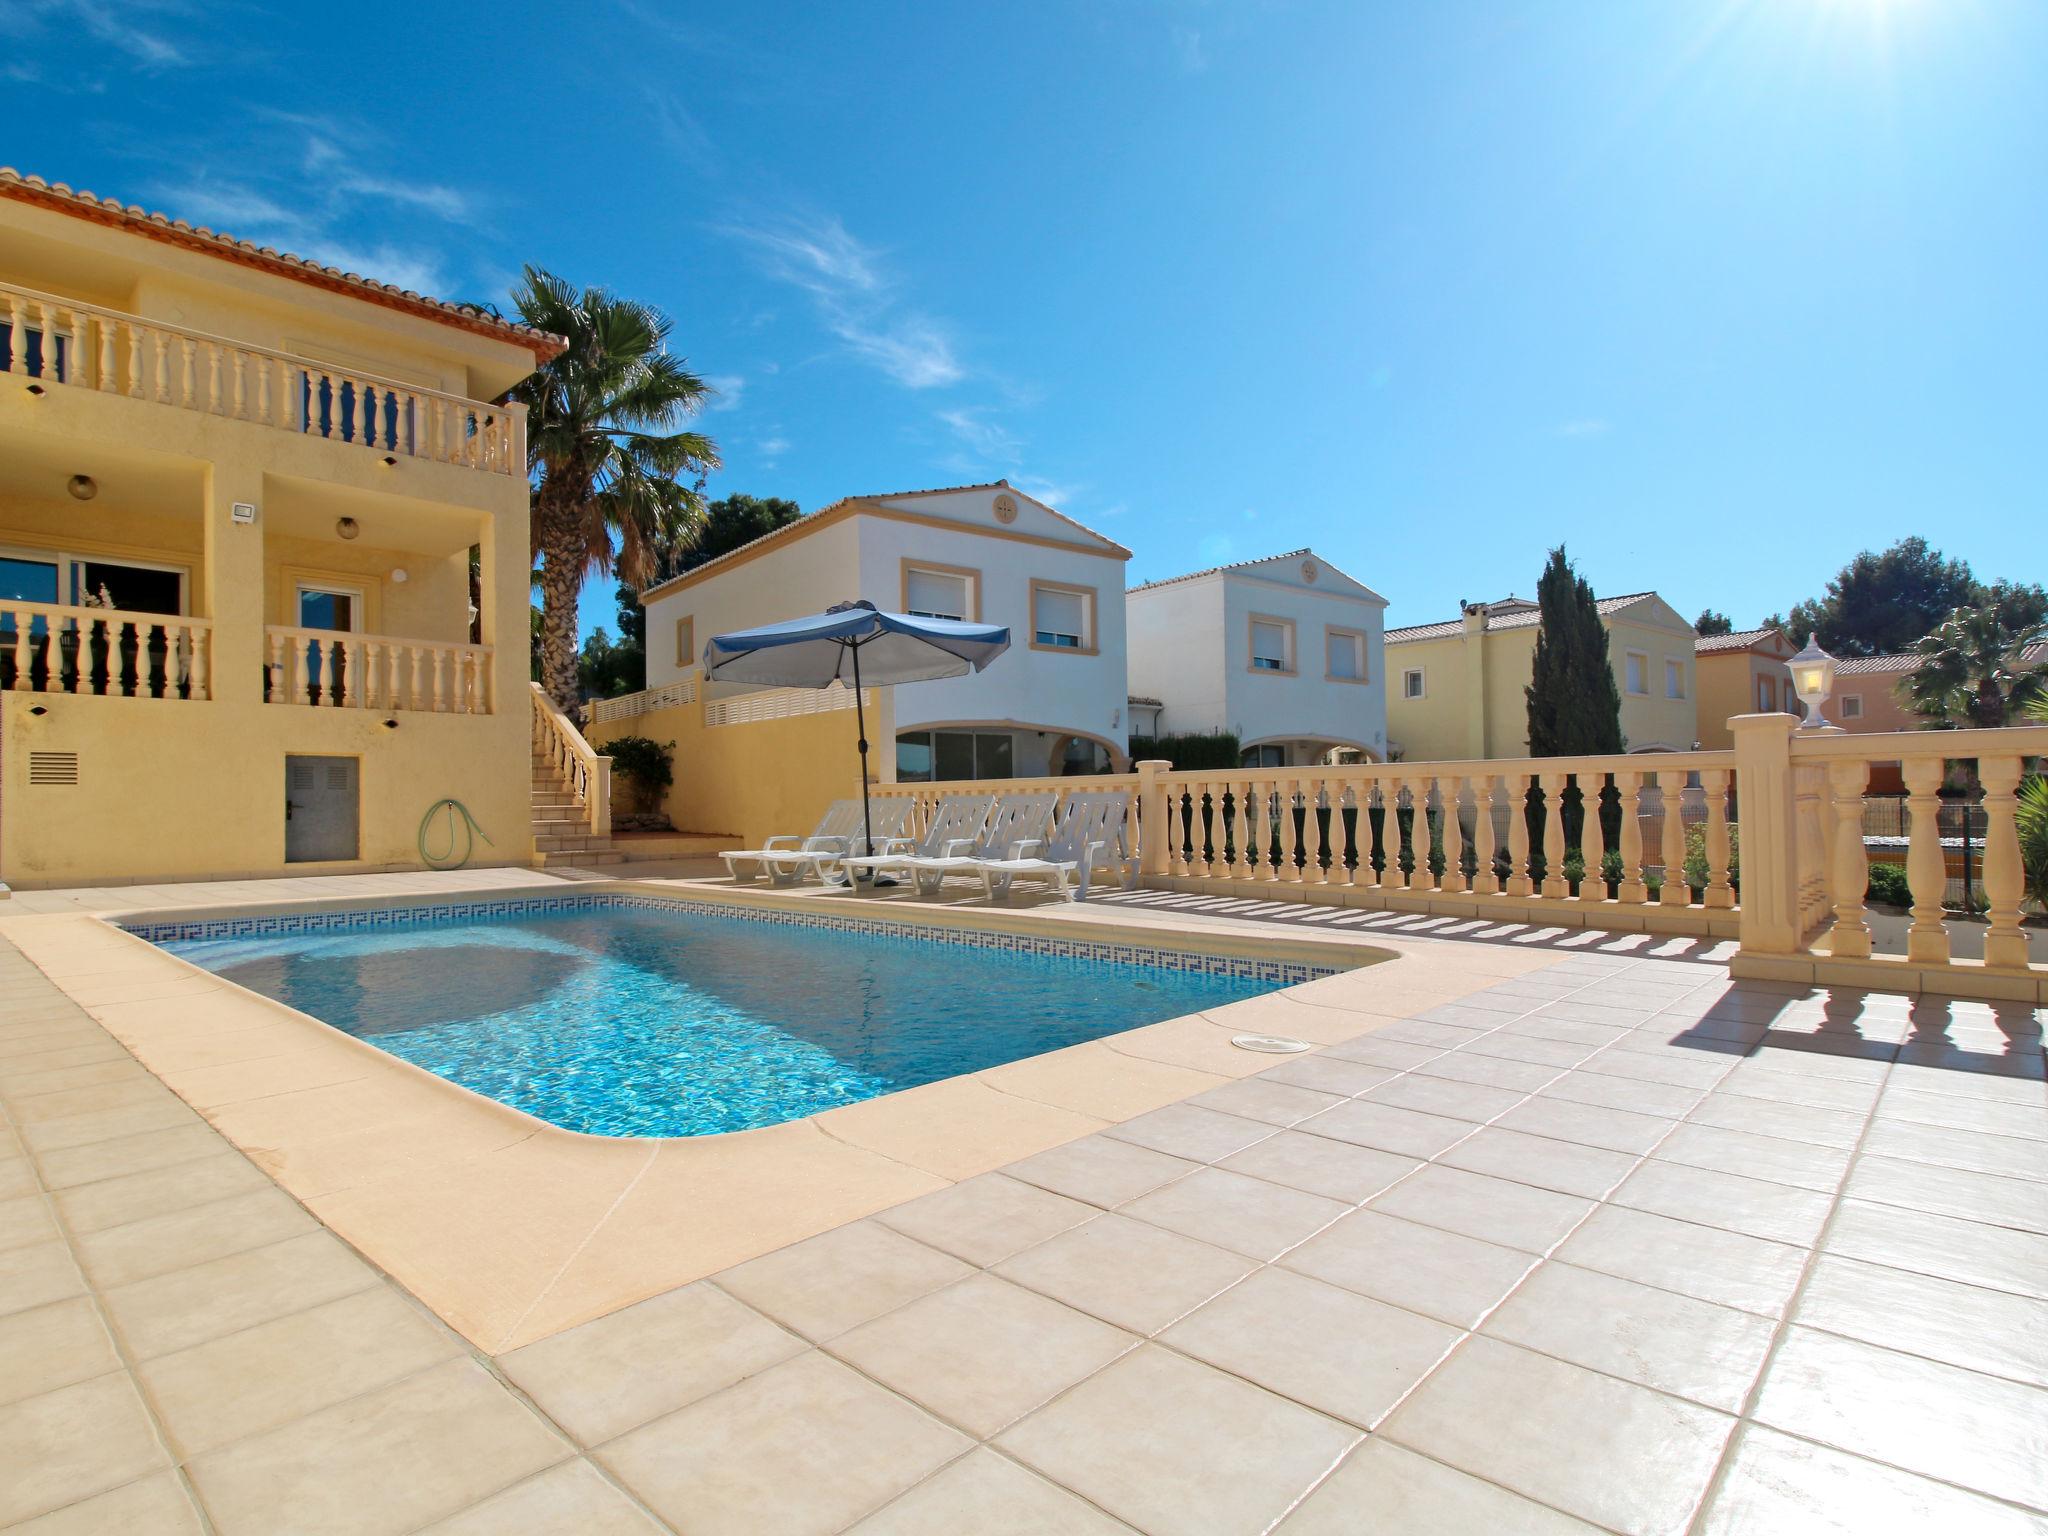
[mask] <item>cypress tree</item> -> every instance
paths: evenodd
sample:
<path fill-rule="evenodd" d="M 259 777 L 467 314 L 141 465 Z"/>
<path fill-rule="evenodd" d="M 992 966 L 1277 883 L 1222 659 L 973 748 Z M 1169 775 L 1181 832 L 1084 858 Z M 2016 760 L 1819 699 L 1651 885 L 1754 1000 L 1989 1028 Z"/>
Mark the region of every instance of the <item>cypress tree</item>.
<path fill-rule="evenodd" d="M 1609 636 L 1601 620 L 1591 586 L 1574 572 L 1562 545 L 1551 551 L 1537 590 L 1540 618 L 1530 683 L 1526 689 L 1529 753 L 1536 757 L 1620 754 L 1625 749 L 1620 720 L 1620 697 L 1609 658 Z"/>

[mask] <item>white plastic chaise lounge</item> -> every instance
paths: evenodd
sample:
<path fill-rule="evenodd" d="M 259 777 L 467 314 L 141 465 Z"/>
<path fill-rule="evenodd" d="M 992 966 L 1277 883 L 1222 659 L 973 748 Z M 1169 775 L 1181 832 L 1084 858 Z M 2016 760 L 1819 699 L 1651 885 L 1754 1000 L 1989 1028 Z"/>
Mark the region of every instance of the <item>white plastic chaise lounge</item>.
<path fill-rule="evenodd" d="M 984 864 L 994 859 L 1018 858 L 1042 847 L 1058 798 L 1050 793 L 1004 795 L 998 799 L 986 825 L 971 845 L 934 854 L 898 856 L 890 865 L 892 872 L 912 876 L 921 896 L 936 895 L 948 876 L 976 876 Z"/>
<path fill-rule="evenodd" d="M 877 840 L 886 844 L 876 854 L 840 859 L 840 868 L 855 879 L 915 873 L 909 866 L 919 859 L 935 859 L 973 851 L 981 837 L 996 797 L 989 795 L 959 795 L 942 797 L 922 838 L 898 837 Z"/>
<path fill-rule="evenodd" d="M 864 817 L 856 800 L 854 833 L 839 848 L 805 851 L 777 862 L 794 869 L 793 879 L 811 877 L 825 883 L 845 883 L 840 877 L 853 878 L 849 864 L 863 864 L 875 857 L 908 845 L 911 840 L 904 835 L 915 805 L 907 798 L 893 798 L 873 803 Z"/>
<path fill-rule="evenodd" d="M 792 834 L 770 837 L 761 849 L 728 851 L 720 854 L 730 874 L 736 881 L 752 878 L 740 866 L 751 863 L 774 884 L 789 884 L 800 878 L 806 864 L 823 855 L 836 859 L 847 854 L 862 831 L 862 802 L 857 799 L 833 801 L 808 838 Z"/>
<path fill-rule="evenodd" d="M 977 866 L 989 901 L 1007 900 L 1017 878 L 1041 878 L 1053 884 L 1064 900 L 1085 900 L 1093 872 L 1099 865 L 1119 870 L 1124 889 L 1135 885 L 1137 861 L 1126 853 L 1125 830 L 1129 800 L 1122 792 L 1071 796 L 1052 836 L 1044 843 L 1044 855 L 981 860 Z"/>

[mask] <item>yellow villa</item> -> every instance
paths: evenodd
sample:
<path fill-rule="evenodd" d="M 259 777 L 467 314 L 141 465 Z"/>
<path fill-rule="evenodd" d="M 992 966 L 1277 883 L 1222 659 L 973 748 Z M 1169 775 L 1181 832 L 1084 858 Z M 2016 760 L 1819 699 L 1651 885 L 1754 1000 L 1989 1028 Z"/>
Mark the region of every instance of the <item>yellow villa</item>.
<path fill-rule="evenodd" d="M 1384 637 L 1388 685 L 1389 740 L 1408 762 L 1519 757 L 1527 753 L 1526 699 L 1540 617 L 1536 602 L 1511 596 L 1495 602 L 1463 604 L 1460 619 L 1386 630 Z M 1691 750 L 1696 739 L 1694 630 L 1672 607 L 1652 591 L 1598 600 L 1599 613 L 1609 635 L 1611 660 L 1621 698 L 1621 720 L 1625 744 L 1631 753 Z"/>
<path fill-rule="evenodd" d="M 1704 750 L 1724 750 L 1733 747 L 1730 717 L 1750 713 L 1804 713 L 1795 693 L 1788 662 L 1798 649 L 1775 627 L 1699 637 L 1695 643 L 1698 740 Z"/>
<path fill-rule="evenodd" d="M 192 877 L 417 868 L 423 816 L 444 798 L 462 802 L 483 834 L 474 863 L 531 862 L 529 745 L 537 733 L 528 675 L 528 501 L 522 409 L 499 403 L 559 342 L 505 321 L 0 168 L 0 880 L 21 887 Z"/>

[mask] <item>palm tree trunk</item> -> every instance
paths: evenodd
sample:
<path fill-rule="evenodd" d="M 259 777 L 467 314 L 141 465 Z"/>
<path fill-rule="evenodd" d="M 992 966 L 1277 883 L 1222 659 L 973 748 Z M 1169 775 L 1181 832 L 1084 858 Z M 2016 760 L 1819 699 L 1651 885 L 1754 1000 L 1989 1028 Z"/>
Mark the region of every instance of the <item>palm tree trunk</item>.
<path fill-rule="evenodd" d="M 587 547 L 575 509 L 557 503 L 545 506 L 541 513 L 542 569 L 540 579 L 543 601 L 542 644 L 542 684 L 555 703 L 573 718 L 580 718 L 577 660 L 578 600 Z"/>

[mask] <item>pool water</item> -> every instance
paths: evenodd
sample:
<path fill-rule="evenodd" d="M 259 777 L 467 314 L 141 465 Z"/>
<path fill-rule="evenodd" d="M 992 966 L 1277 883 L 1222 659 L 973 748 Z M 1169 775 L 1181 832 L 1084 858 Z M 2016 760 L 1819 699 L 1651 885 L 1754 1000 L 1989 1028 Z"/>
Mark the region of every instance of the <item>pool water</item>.
<path fill-rule="evenodd" d="M 689 1136 L 762 1127 L 1260 994 L 1281 982 L 1060 954 L 1030 953 L 651 906 L 599 905 L 571 910 L 165 942 L 163 947 L 225 978 L 298 1009 L 454 1082 L 569 1130 L 616 1136 Z"/>

